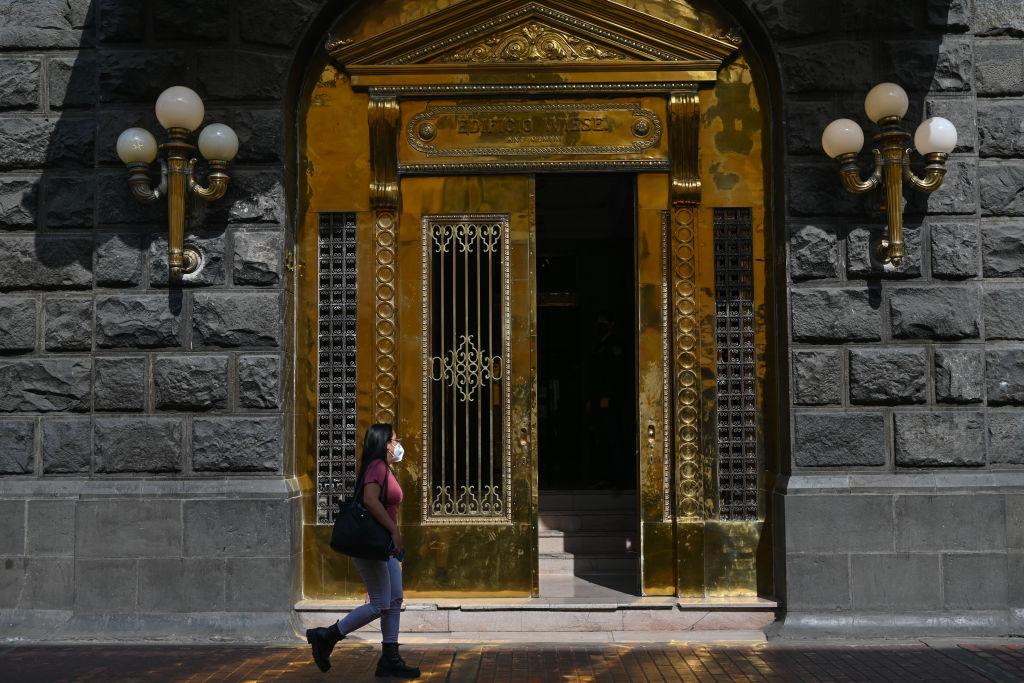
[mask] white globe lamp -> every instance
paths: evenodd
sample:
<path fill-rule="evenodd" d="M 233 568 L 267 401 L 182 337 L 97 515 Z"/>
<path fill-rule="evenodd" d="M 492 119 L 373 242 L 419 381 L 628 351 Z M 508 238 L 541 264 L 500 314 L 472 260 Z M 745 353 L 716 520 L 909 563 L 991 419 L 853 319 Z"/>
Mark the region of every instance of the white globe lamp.
<path fill-rule="evenodd" d="M 198 138 L 198 147 L 202 156 L 208 160 L 226 162 L 234 158 L 238 151 L 239 143 L 237 136 L 231 127 L 224 124 L 215 123 L 207 126 L 203 129 Z"/>
<path fill-rule="evenodd" d="M 116 144 L 116 153 L 124 164 L 136 163 L 151 163 L 156 159 L 158 148 L 156 140 L 152 134 L 144 128 L 132 127 L 123 131 L 118 138 Z"/>
<path fill-rule="evenodd" d="M 903 118 L 906 114 L 909 107 L 909 101 L 906 91 L 900 86 L 894 83 L 885 82 L 877 85 L 870 90 L 865 99 L 865 111 L 870 119 L 877 124 L 883 119 L 892 117 Z"/>
<path fill-rule="evenodd" d="M 821 143 L 826 154 L 832 158 L 845 154 L 855 154 L 860 152 L 864 144 L 864 134 L 862 128 L 853 120 L 844 118 L 835 120 L 826 127 L 823 133 Z"/>
<path fill-rule="evenodd" d="M 190 132 L 198 128 L 201 124 L 205 114 L 205 108 L 199 95 L 189 88 L 182 86 L 172 86 L 164 91 L 158 98 L 155 107 L 157 119 L 165 129 L 180 128 Z"/>
<path fill-rule="evenodd" d="M 940 117 L 933 117 L 925 120 L 920 124 L 915 133 L 914 138 L 915 147 L 920 154 L 925 155 L 936 153 L 950 154 L 956 146 L 958 137 L 955 126 L 947 119 Z"/>

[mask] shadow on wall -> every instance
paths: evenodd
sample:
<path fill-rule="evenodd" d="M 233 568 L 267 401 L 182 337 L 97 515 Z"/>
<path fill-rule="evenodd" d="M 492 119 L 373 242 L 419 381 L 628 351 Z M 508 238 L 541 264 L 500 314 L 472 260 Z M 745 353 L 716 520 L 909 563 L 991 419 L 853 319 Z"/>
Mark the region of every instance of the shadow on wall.
<path fill-rule="evenodd" d="M 34 258 L 39 272 L 34 278 L 40 288 L 62 290 L 96 289 L 99 307 L 107 305 L 102 290 L 118 291 L 166 285 L 166 198 L 145 206 L 132 199 L 125 169 L 115 153 L 115 142 L 122 129 L 138 125 L 151 131 L 160 143 L 166 139 L 152 109 L 157 95 L 170 84 L 186 84 L 194 88 L 194 57 L 184 50 L 160 48 L 154 40 L 149 15 L 160 11 L 147 6 L 165 3 L 141 3 L 118 0 L 14 0 L 8 19 L 24 26 L 53 26 L 60 39 L 50 46 L 79 50 L 50 61 L 42 118 L 27 119 L 26 151 L 38 145 L 37 159 L 17 159 L 43 167 L 36 203 L 38 220 L 33 253 L 26 252 L 24 267 L 30 269 Z M 223 283 L 223 255 L 215 250 L 196 278 L 210 284 Z M 148 337 L 125 341 L 128 345 L 165 347 L 177 345 L 157 328 Z M 177 11 L 182 21 L 218 23 L 210 10 L 201 11 L 198 17 L 183 8 Z M 169 310 L 175 318 L 181 314 L 183 296 L 179 287 L 167 292 Z M 223 224 L 208 220 L 212 235 L 223 236 Z M 59 24 L 68 11 L 75 29 Z M 226 24 L 227 6 L 219 6 L 224 18 Z M 159 183 L 159 172 L 153 173 L 153 184 Z"/>
<path fill-rule="evenodd" d="M 95 161 L 94 130 L 94 9 L 85 0 L 10 0 L 0 11 L 0 48 L 10 52 L 5 55 L 3 117 L 0 133 L 0 171 L 4 172 L 0 227 L 33 232 L 9 235 L 0 286 L 4 290 L 31 289 L 91 290 L 93 283 L 93 236 L 95 201 L 93 169 Z M 32 52 L 69 51 L 43 58 Z M 73 50 L 81 50 L 76 61 Z"/>
<path fill-rule="evenodd" d="M 911 0 L 903 3 L 880 0 L 843 0 L 827 11 L 814 0 L 752 0 L 774 40 L 781 65 L 785 102 L 787 165 L 787 214 L 794 219 L 815 218 L 838 222 L 838 240 L 850 240 L 851 276 L 876 277 L 884 271 L 868 244 L 882 237 L 886 218 L 880 210 L 881 194 L 853 195 L 843 190 L 834 163 L 821 151 L 820 136 L 826 124 L 838 117 L 855 119 L 865 131 L 866 142 L 860 160 L 865 177 L 873 164 L 871 138 L 879 129 L 864 113 L 864 96 L 877 83 L 891 81 L 904 87 L 911 102 L 903 127 L 912 134 L 922 119 L 938 115 L 952 120 L 961 135 L 955 153 L 974 151 L 975 112 L 972 97 L 974 70 L 967 3 L 962 0 Z M 906 212 L 905 226 L 909 258 L 895 275 L 914 276 L 920 273 L 920 228 L 925 212 L 944 214 L 973 214 L 977 208 L 975 160 L 953 156 L 947 165 L 948 173 L 943 187 L 929 196 L 905 186 Z M 915 153 L 911 164 L 921 174 L 923 160 Z"/>
<path fill-rule="evenodd" d="M 229 168 L 231 180 L 227 196 L 211 204 L 190 198 L 185 242 L 198 246 L 203 255 L 201 269 L 167 291 L 171 314 L 177 318 L 182 313 L 183 289 L 230 284 L 227 230 L 230 224 L 284 223 L 285 205 L 281 173 L 283 128 L 280 104 L 286 89 L 290 58 L 268 38 L 269 47 L 260 47 L 259 26 L 250 26 L 255 44 L 241 47 L 233 34 L 231 3 L 204 3 L 193 0 L 170 3 L 144 3 L 127 0 L 14 0 L 0 14 L 0 43 L 18 47 L 9 36 L 24 35 L 33 48 L 79 50 L 48 59 L 41 115 L 21 117 L 8 123 L 6 153 L 0 160 L 0 171 L 41 171 L 38 182 L 26 181 L 21 211 L 26 228 L 36 228 L 32 241 L 25 243 L 9 277 L 30 287 L 63 290 L 167 288 L 167 201 L 163 198 L 144 206 L 131 196 L 126 172 L 115 151 L 116 138 L 125 127 L 140 126 L 150 130 L 160 143 L 167 139 L 152 110 L 159 94 L 170 85 L 185 85 L 197 91 L 207 104 L 205 124 L 216 121 L 234 126 L 241 142 L 239 155 Z M 308 7 L 294 18 L 300 28 L 309 17 Z M 200 159 L 200 181 L 205 183 L 205 167 Z M 174 346 L 178 343 L 152 343 L 154 347 Z M 98 308 L 106 305 L 98 290 Z"/>

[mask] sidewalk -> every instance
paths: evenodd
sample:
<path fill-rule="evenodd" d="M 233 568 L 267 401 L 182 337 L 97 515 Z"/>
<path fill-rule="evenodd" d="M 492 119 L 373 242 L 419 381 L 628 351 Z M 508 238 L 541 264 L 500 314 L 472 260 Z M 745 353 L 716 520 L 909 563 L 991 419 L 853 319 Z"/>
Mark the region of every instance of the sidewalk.
<path fill-rule="evenodd" d="M 900 681 L 998 682 L 1024 681 L 1024 640 L 981 640 L 969 642 L 931 639 L 906 641 L 737 644 L 664 643 L 645 645 L 594 644 L 590 645 L 553 644 L 413 645 L 402 648 L 407 663 L 423 668 L 422 681 L 471 682 L 623 681 L 631 683 L 661 681 Z M 6 682 L 99 681 L 375 681 L 373 674 L 378 648 L 364 642 L 341 643 L 332 658 L 333 669 L 322 675 L 312 663 L 307 647 L 124 645 L 33 645 L 0 647 L 0 679 Z"/>

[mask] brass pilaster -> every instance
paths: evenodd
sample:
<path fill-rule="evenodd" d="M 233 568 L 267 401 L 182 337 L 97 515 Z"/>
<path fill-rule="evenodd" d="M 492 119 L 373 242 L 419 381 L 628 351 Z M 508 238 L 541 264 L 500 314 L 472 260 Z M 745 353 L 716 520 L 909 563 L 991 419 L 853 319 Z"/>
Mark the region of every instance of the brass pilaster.
<path fill-rule="evenodd" d="M 700 421 L 699 333 L 697 317 L 695 275 L 695 251 L 696 210 L 683 206 L 672 210 L 672 266 L 674 376 L 675 441 L 677 484 L 676 512 L 677 520 L 704 519 L 703 483 L 699 427 Z"/>
<path fill-rule="evenodd" d="M 679 520 L 703 519 L 704 515 L 703 492 L 699 440 L 699 336 L 696 301 L 696 251 L 695 247 L 696 207 L 700 201 L 701 187 L 698 164 L 699 100 L 695 89 L 691 91 L 674 91 L 669 97 L 670 148 L 671 154 L 670 199 L 672 215 L 671 238 L 674 368 L 675 444 L 677 478 L 676 514 Z"/>
<path fill-rule="evenodd" d="M 397 98 L 371 96 L 368 109 L 371 167 L 370 202 L 373 210 L 374 230 L 374 361 L 373 418 L 375 422 L 395 423 L 397 403 L 397 346 L 396 271 L 397 221 L 400 201 L 397 160 L 397 145 L 400 114 Z"/>
<path fill-rule="evenodd" d="M 699 205 L 701 197 L 701 183 L 698 164 L 700 107 L 697 90 L 688 91 L 673 91 L 669 97 L 669 116 L 671 167 L 671 200 L 673 207 Z"/>
<path fill-rule="evenodd" d="M 696 281 L 698 268 L 696 230 L 701 191 L 698 162 L 700 109 L 698 93 L 694 91 L 672 91 L 669 96 L 670 155 L 671 267 L 673 366 L 676 546 L 676 590 L 680 596 L 703 597 L 705 585 L 703 520 L 706 516 L 704 488 L 704 464 L 701 452 L 701 377 L 698 310 Z"/>

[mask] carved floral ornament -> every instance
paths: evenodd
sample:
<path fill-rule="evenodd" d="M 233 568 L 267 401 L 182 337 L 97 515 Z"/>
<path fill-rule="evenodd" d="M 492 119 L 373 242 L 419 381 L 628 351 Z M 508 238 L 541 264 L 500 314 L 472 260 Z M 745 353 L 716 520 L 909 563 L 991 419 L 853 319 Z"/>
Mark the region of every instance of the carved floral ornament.
<path fill-rule="evenodd" d="M 564 61 L 618 61 L 630 59 L 625 53 L 601 46 L 593 42 L 537 21 L 532 21 L 514 27 L 442 55 L 438 61 L 445 63 L 478 63 Z"/>

